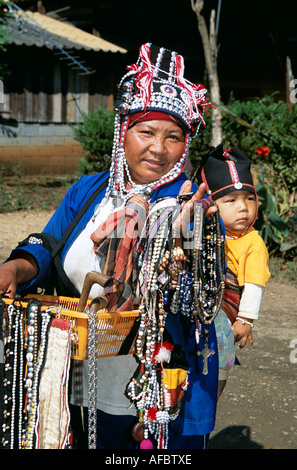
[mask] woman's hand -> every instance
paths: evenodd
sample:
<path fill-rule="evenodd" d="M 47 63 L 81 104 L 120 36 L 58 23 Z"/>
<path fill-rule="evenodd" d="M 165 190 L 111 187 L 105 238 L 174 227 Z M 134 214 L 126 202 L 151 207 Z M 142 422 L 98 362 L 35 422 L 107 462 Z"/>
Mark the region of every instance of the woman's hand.
<path fill-rule="evenodd" d="M 183 227 L 187 227 L 189 223 L 193 220 L 194 216 L 194 202 L 202 199 L 205 195 L 206 191 L 204 182 L 198 187 L 198 189 L 188 201 L 182 202 L 182 207 L 180 212 L 173 224 L 173 232 L 177 238 L 183 233 Z M 179 196 L 190 193 L 192 188 L 192 184 L 189 180 L 184 182 L 180 190 Z M 216 206 L 210 206 L 207 211 L 205 215 L 210 215 L 218 210 Z"/>
<path fill-rule="evenodd" d="M 24 282 L 28 281 L 34 278 L 38 273 L 38 268 L 36 263 L 33 257 L 29 254 L 25 253 L 24 258 L 20 258 L 9 261 L 5 263 L 0 266 L 0 292 L 8 294 L 10 298 L 14 298 L 16 294 L 17 285 Z"/>

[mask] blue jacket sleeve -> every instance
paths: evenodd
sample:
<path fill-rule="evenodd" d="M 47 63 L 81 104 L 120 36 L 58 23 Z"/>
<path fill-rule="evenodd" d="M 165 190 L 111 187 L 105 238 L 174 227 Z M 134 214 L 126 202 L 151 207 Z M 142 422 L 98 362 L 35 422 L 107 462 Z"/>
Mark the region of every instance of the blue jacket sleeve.
<path fill-rule="evenodd" d="M 105 172 L 104 174 L 90 176 L 84 175 L 68 190 L 63 200 L 43 230 L 43 233 L 50 234 L 58 241 L 81 208 L 102 180 L 109 173 Z M 51 252 L 42 245 L 37 243 L 30 243 L 24 246 L 18 247 L 12 251 L 9 257 L 6 261 L 22 257 L 24 251 L 30 253 L 34 258 L 38 267 L 38 273 L 36 277 L 29 282 L 19 285 L 17 291 L 19 293 L 26 289 L 26 290 L 33 286 L 37 286 L 41 288 L 46 288 L 51 272 Z"/>
<path fill-rule="evenodd" d="M 17 291 L 19 293 L 26 289 L 30 288 L 33 285 L 37 285 L 41 288 L 45 288 L 48 282 L 51 272 L 51 252 L 42 245 L 37 243 L 30 243 L 24 246 L 18 247 L 12 251 L 7 261 L 19 258 L 23 256 L 23 252 L 29 253 L 33 256 L 38 267 L 38 274 L 33 280 L 19 285 Z M 68 225 L 76 214 L 75 204 L 81 183 L 81 180 L 80 180 L 72 186 L 67 192 L 62 202 L 47 224 L 43 231 L 52 235 L 58 240 L 66 229 Z"/>

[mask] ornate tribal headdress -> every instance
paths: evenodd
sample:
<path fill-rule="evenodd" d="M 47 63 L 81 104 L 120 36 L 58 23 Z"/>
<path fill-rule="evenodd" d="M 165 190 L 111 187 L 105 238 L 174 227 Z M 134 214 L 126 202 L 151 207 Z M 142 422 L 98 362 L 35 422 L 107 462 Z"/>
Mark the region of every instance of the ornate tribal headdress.
<path fill-rule="evenodd" d="M 125 198 L 137 193 L 150 197 L 155 189 L 161 185 L 173 180 L 181 173 L 184 167 L 192 138 L 197 135 L 200 125 L 204 123 L 203 116 L 205 109 L 211 105 L 205 97 L 206 90 L 201 84 L 195 85 L 184 79 L 184 58 L 175 52 L 146 43 L 141 46 L 138 62 L 127 67 L 128 71 L 121 80 L 115 105 L 116 112 L 114 138 L 112 157 L 111 174 L 107 194 L 114 196 L 120 195 Z M 136 185 L 131 179 L 124 151 L 125 138 L 132 114 L 141 112 L 145 113 L 150 111 L 166 113 L 179 120 L 186 130 L 185 148 L 181 158 L 171 170 L 157 181 L 146 185 Z M 124 182 L 125 174 L 132 189 L 127 193 Z"/>

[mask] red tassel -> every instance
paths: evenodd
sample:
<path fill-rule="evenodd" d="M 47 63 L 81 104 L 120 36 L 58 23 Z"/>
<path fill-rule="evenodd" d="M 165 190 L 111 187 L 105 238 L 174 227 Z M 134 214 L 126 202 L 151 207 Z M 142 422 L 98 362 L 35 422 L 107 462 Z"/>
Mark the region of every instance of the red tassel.
<path fill-rule="evenodd" d="M 62 330 L 69 330 L 71 326 L 71 322 L 67 320 L 63 319 L 59 317 L 55 318 L 54 318 L 51 325 L 53 327 L 59 328 Z"/>
<path fill-rule="evenodd" d="M 150 419 L 152 421 L 156 421 L 156 417 L 157 411 L 154 407 L 150 407 L 147 414 L 148 419 Z"/>

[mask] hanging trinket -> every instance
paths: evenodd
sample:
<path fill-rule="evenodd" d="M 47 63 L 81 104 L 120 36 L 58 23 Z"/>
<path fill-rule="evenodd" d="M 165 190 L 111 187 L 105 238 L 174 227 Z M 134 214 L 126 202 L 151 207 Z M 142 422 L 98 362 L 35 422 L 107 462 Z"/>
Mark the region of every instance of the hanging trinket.
<path fill-rule="evenodd" d="M 204 345 L 202 350 L 198 350 L 197 354 L 203 358 L 203 374 L 208 375 L 208 358 L 216 352 L 209 349 L 209 325 L 213 322 L 219 311 L 224 292 L 225 264 L 223 241 L 218 211 L 208 217 L 203 217 L 206 209 L 198 202 L 194 204 L 194 248 L 193 252 L 194 261 L 193 265 L 194 281 L 194 310 L 193 314 L 196 325 L 196 339 L 197 345 L 200 340 L 200 334 L 198 334 L 198 321 L 203 327 L 203 333 Z"/>
<path fill-rule="evenodd" d="M 147 236 L 139 250 L 139 264 L 142 282 L 140 288 L 142 299 L 140 307 L 140 326 L 136 343 L 136 353 L 140 362 L 140 369 L 128 385 L 128 394 L 137 407 L 139 420 L 133 431 L 133 437 L 140 442 L 140 448 L 152 448 L 152 440 L 156 442 L 159 449 L 167 448 L 168 440 L 168 426 L 171 419 L 175 419 L 180 409 L 173 409 L 172 400 L 173 390 L 169 388 L 168 378 L 177 353 L 184 354 L 178 346 L 166 341 L 166 317 L 171 314 L 180 314 L 195 324 L 195 334 L 197 346 L 200 345 L 200 337 L 203 336 L 202 349 L 196 353 L 203 358 L 203 375 L 208 373 L 208 358 L 215 353 L 209 347 L 209 326 L 213 321 L 218 311 L 224 287 L 224 264 L 219 215 L 204 218 L 208 205 L 200 201 L 195 204 L 195 214 L 193 230 L 193 238 L 186 255 L 182 247 L 172 243 L 171 236 L 172 225 L 168 226 L 168 219 L 173 217 L 175 206 L 163 208 L 152 211 L 147 223 Z M 186 365 L 179 383 L 174 385 L 184 392 L 188 384 L 188 373 Z"/>
<path fill-rule="evenodd" d="M 25 309 L 20 301 L 15 300 L 6 307 L 2 320 L 4 347 L 3 384 L 1 397 L 3 413 L 0 446 L 9 449 L 23 449 L 50 448 L 48 445 L 41 447 L 40 438 L 43 440 L 50 435 L 49 440 L 52 446 L 53 437 L 61 443 L 61 447 L 57 444 L 56 448 L 64 448 L 68 437 L 68 428 L 69 418 L 67 405 L 62 407 L 63 399 L 68 399 L 63 390 L 66 390 L 68 378 L 68 369 L 63 370 L 63 379 L 57 380 L 58 361 L 63 360 L 63 355 L 57 359 L 57 350 L 49 359 L 49 331 L 53 321 L 53 314 L 51 310 L 41 309 L 42 304 L 38 300 L 30 299 Z M 57 396 L 59 406 L 55 403 L 55 410 L 63 409 L 63 420 L 59 415 L 56 419 L 58 433 L 57 437 L 49 425 L 44 423 L 49 415 L 52 425 L 55 420 L 54 413 L 42 413 L 42 405 L 49 412 L 49 407 L 45 405 L 45 397 L 52 406 L 53 394 L 50 388 L 56 386 L 63 396 Z M 51 344 L 61 352 L 61 342 L 60 337 L 58 341 L 53 340 Z M 49 386 L 41 385 L 47 370 Z M 48 373 L 47 359 L 53 367 L 52 371 Z M 70 335 L 65 339 L 66 347 L 70 344 Z M 70 357 L 70 345 L 65 355 L 66 359 Z M 57 331 L 57 319 L 54 326 Z M 65 422 L 65 428 L 60 424 Z M 68 321 L 69 332 L 71 325 Z"/>

